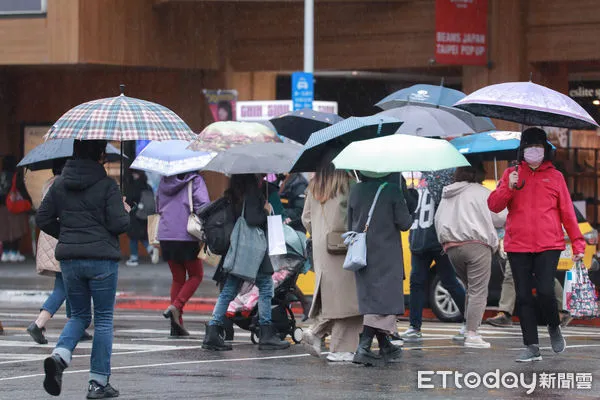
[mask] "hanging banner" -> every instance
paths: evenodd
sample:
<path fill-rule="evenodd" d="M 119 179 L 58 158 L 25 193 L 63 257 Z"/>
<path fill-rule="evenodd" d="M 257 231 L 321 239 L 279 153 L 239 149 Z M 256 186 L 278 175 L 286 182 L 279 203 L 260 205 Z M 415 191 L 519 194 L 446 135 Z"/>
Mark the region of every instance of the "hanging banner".
<path fill-rule="evenodd" d="M 488 61 L 487 48 L 488 39 L 487 35 L 488 5 L 488 0 L 436 0 L 436 42 L 435 61 L 439 64 L 472 65 L 487 65 Z"/>
<path fill-rule="evenodd" d="M 205 90 L 202 90 L 206 97 L 214 119 L 216 121 L 236 121 L 236 104 L 238 96 L 238 92 L 235 90 Z"/>

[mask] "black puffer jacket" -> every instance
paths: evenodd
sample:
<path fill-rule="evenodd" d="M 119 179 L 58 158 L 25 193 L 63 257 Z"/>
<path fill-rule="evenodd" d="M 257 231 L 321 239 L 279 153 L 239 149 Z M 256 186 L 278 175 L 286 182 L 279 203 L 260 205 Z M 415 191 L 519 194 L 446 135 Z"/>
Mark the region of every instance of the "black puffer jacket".
<path fill-rule="evenodd" d="M 60 177 L 58 177 L 41 204 L 36 217 L 36 222 L 41 230 L 59 240 L 55 255 L 57 260 L 78 259 L 102 259 L 119 260 L 121 256 L 118 235 L 127 231 L 130 221 L 129 214 L 125 211 L 118 186 L 114 180 L 108 177 L 102 165 L 91 160 L 69 160 Z"/>

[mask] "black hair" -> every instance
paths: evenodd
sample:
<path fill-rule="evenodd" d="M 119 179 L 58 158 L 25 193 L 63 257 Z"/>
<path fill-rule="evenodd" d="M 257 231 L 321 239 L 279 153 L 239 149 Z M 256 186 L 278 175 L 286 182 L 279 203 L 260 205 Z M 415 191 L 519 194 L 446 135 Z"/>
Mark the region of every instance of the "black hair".
<path fill-rule="evenodd" d="M 74 140 L 73 149 L 74 159 L 84 159 L 99 162 L 106 151 L 107 141 L 105 140 Z"/>
<path fill-rule="evenodd" d="M 454 177 L 454 182 L 460 182 L 481 183 L 485 180 L 486 172 L 484 168 L 482 163 L 473 163 L 471 166 L 459 167 L 455 170 Z"/>
<path fill-rule="evenodd" d="M 254 174 L 233 174 L 230 179 L 228 194 L 231 199 L 232 203 L 241 207 L 242 202 L 246 196 L 253 196 L 257 195 L 260 196 L 262 192 L 260 188 L 260 179 L 258 175 Z M 266 197 L 263 193 L 261 197 Z"/>
<path fill-rule="evenodd" d="M 233 113 L 232 109 L 231 102 L 227 101 L 219 101 L 217 104 L 217 110 L 219 109 L 223 109 L 227 112 L 228 116 L 227 120 L 232 120 L 233 118 Z"/>
<path fill-rule="evenodd" d="M 66 158 L 61 158 L 57 159 L 52 160 L 52 171 L 54 176 L 60 175 L 68 159 Z"/>

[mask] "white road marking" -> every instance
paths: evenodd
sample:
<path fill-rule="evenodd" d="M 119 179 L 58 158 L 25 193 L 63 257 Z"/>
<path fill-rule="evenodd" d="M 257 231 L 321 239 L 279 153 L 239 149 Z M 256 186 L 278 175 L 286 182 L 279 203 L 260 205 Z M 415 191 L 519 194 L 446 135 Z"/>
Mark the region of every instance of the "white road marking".
<path fill-rule="evenodd" d="M 112 366 L 111 371 L 133 369 L 150 368 L 171 366 L 186 365 L 199 364 L 224 363 L 250 361 L 258 361 L 278 359 L 289 359 L 294 358 L 309 357 L 311 354 L 295 354 L 293 355 L 271 356 L 228 359 L 200 360 L 163 363 L 148 364 L 113 367 Z M 0 378 L 0 381 L 5 381 L 45 376 L 45 374 L 33 374 L 29 375 L 25 375 L 13 377 Z M 89 373 L 89 368 L 85 370 L 77 370 L 71 371 L 67 370 L 63 373 L 65 374 Z"/>
<path fill-rule="evenodd" d="M 586 345 L 588 344 L 576 345 L 571 345 L 567 344 L 566 349 L 567 350 L 573 348 L 579 348 L 596 347 L 600 347 L 600 344 L 592 344 Z M 521 348 L 508 348 L 507 350 L 515 351 L 524 349 L 524 347 L 519 347 Z M 550 350 L 553 348 L 551 347 L 539 347 L 540 350 Z"/>

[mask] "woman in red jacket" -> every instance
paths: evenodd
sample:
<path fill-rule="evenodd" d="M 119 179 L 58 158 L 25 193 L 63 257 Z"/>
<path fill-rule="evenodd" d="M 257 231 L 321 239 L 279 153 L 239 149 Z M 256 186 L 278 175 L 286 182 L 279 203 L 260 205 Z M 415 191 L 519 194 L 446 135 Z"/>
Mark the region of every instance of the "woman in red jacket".
<path fill-rule="evenodd" d="M 518 159 L 520 165 L 506 170 L 497 189 L 488 197 L 488 205 L 491 211 L 499 212 L 508 207 L 504 247 L 509 259 L 514 278 L 518 301 L 520 305 L 520 323 L 526 348 L 516 361 L 521 362 L 537 361 L 541 360 L 532 288 L 536 285 L 538 300 L 547 322 L 552 348 L 557 353 L 564 351 L 566 344 L 560 330 L 559 319 L 554 291 L 554 278 L 561 252 L 565 247 L 563 225 L 570 237 L 573 248 L 573 261 L 582 260 L 585 247 L 585 241 L 579 229 L 573 206 L 564 177 L 551 163 L 551 148 L 544 131 L 538 128 L 529 128 L 522 133 Z"/>

